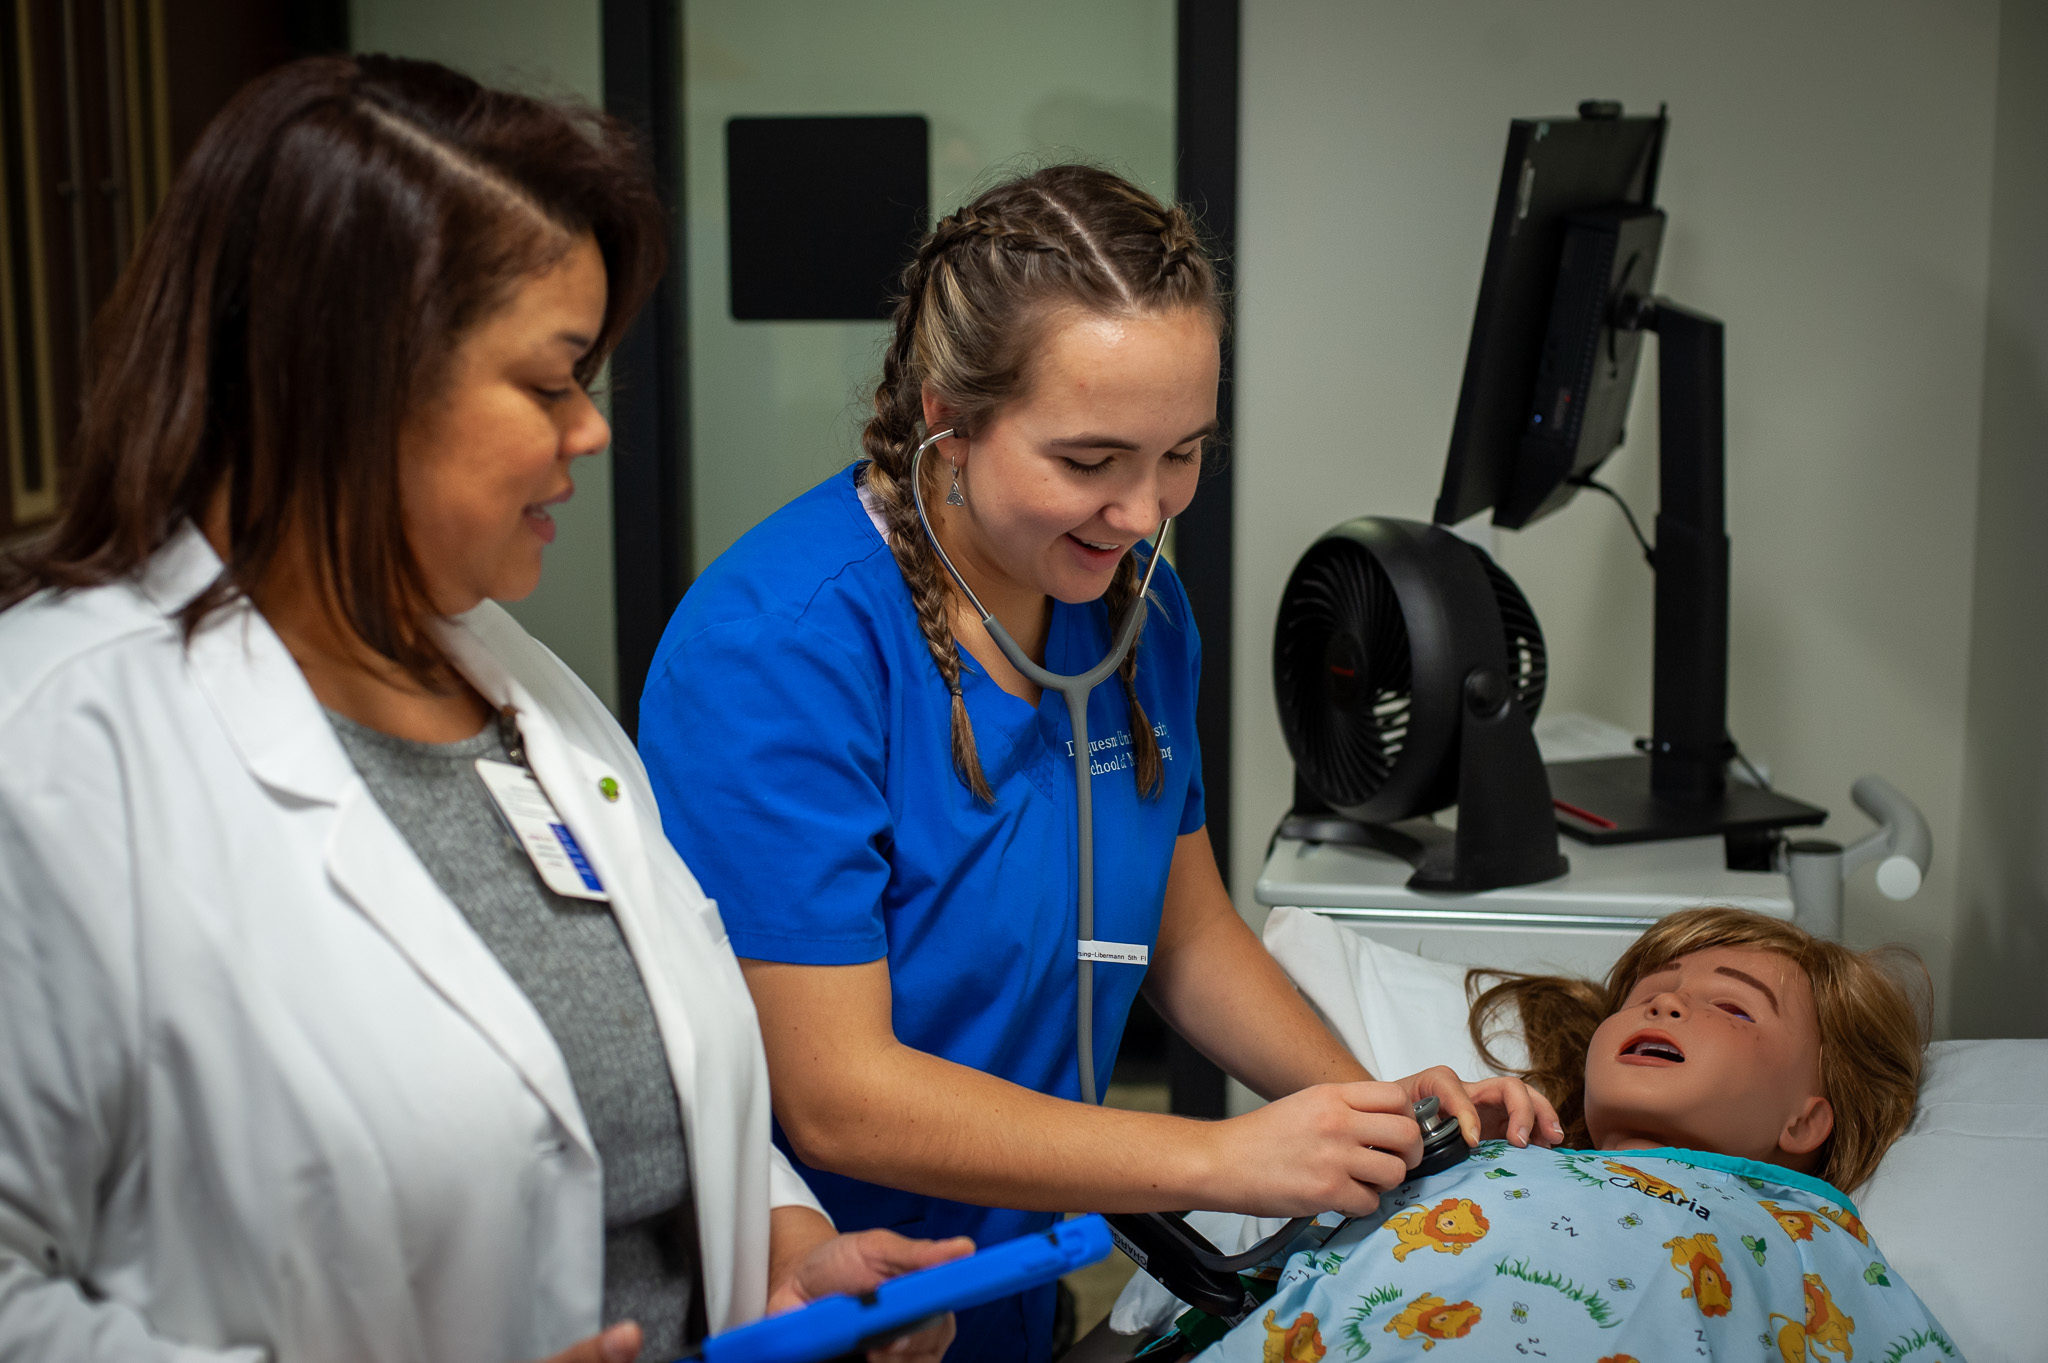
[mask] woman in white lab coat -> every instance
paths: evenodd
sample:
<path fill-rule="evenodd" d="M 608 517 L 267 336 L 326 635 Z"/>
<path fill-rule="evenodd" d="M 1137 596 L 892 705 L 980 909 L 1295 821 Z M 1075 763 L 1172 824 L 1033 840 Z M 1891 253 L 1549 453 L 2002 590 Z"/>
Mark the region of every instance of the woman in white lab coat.
<path fill-rule="evenodd" d="M 769 1139 L 769 1094 L 756 1018 L 715 907 L 668 844 L 634 748 L 588 689 L 493 602 L 532 590 L 574 459 L 604 448 L 609 431 L 585 390 L 661 269 L 660 211 L 629 139 L 606 119 L 484 89 L 440 67 L 378 58 L 327 58 L 288 66 L 246 89 L 203 136 L 102 318 L 68 510 L 0 573 L 0 935 L 0 1358 L 512 1363 L 542 1357 L 623 1363 L 644 1343 L 619 1301 L 672 1316 L 644 1333 L 650 1359 L 772 1310 L 962 1252 L 879 1232 L 840 1238 Z M 485 776 L 540 808 L 538 856 L 496 824 Z M 936 1358 L 949 1324 L 900 1343 L 896 1352 Z"/>

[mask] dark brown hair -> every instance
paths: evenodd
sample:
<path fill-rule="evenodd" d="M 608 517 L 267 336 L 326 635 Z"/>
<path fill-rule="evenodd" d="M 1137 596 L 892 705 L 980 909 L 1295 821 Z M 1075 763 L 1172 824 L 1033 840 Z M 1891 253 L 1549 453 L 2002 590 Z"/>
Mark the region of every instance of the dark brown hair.
<path fill-rule="evenodd" d="M 609 276 L 606 319 L 576 378 L 588 384 L 653 286 L 665 261 L 663 214 L 641 155 L 623 125 L 597 112 L 491 89 L 440 65 L 388 56 L 306 58 L 247 85 L 204 131 L 98 321 L 77 443 L 79 473 L 57 524 L 0 566 L 0 605 L 44 587 L 80 588 L 135 575 L 185 520 L 200 521 L 225 489 L 230 547 L 223 573 L 182 612 L 187 634 L 239 593 L 259 591 L 290 531 L 301 530 L 339 623 L 424 682 L 439 675 L 442 662 L 422 628 L 432 609 L 401 524 L 398 436 L 404 418 L 435 398 L 460 338 L 504 304 L 520 281 L 551 266 L 585 234 L 594 237 Z"/>
<path fill-rule="evenodd" d="M 961 662 L 948 611 L 951 587 L 919 524 L 909 485 L 911 456 L 923 436 L 922 397 L 927 387 L 955 411 L 955 429 L 969 435 L 1025 389 L 1049 320 L 1067 310 L 1118 318 L 1196 309 L 1223 325 L 1217 276 L 1188 214 L 1105 169 L 1069 164 L 1051 166 L 993 187 L 935 225 L 904 272 L 892 338 L 863 438 L 867 486 L 883 514 L 892 550 L 911 592 L 922 634 L 951 696 L 952 748 L 956 771 L 979 800 L 991 801 L 960 687 Z M 1118 673 L 1128 703 L 1136 785 L 1148 797 L 1163 787 L 1158 744 L 1134 690 L 1139 648 L 1134 646 Z M 1134 552 L 1119 562 L 1104 599 L 1115 621 L 1136 597 L 1141 577 Z M 933 496 L 940 462 L 928 459 L 926 496 Z"/>
<path fill-rule="evenodd" d="M 1515 1072 L 1552 1101 L 1566 1130 L 1566 1145 L 1588 1145 L 1584 1108 L 1586 1058 L 1595 1029 L 1623 1006 L 1638 982 L 1684 956 L 1716 947 L 1749 946 L 1778 954 L 1798 964 L 1812 984 L 1820 1032 L 1822 1089 L 1836 1113 L 1833 1132 L 1816 1154 L 1818 1176 L 1847 1192 L 1867 1181 L 1885 1152 L 1913 1119 L 1931 1008 L 1925 967 L 1909 950 L 1889 947 L 1860 953 L 1758 912 L 1709 906 L 1663 917 L 1624 952 L 1602 985 L 1589 980 L 1478 970 L 1467 973 L 1468 993 L 1487 977 L 1499 980 L 1473 1001 L 1468 1026 L 1482 1057 L 1497 1070 Z M 1522 1070 L 1500 1064 L 1488 1045 L 1519 1023 L 1531 1063 Z"/>

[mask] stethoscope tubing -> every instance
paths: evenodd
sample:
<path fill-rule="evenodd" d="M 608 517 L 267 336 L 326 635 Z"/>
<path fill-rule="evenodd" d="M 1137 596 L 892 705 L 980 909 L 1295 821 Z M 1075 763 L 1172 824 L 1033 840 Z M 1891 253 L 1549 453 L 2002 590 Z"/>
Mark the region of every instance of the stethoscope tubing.
<path fill-rule="evenodd" d="M 914 505 L 925 535 L 951 579 L 957 584 L 1008 661 L 1038 687 L 1058 692 L 1065 700 L 1074 737 L 1079 895 L 1078 923 L 1079 941 L 1094 941 L 1094 854 L 1091 765 L 1087 718 L 1087 701 L 1094 688 L 1116 671 L 1133 646 L 1148 608 L 1148 593 L 1171 517 L 1163 520 L 1153 540 L 1154 549 L 1136 597 L 1119 626 L 1108 654 L 1092 669 L 1076 676 L 1051 672 L 1031 659 L 980 600 L 950 559 L 933 528 L 925 506 L 920 466 L 927 449 L 957 432 L 950 428 L 927 436 L 915 449 L 909 466 Z M 1081 1100 L 1092 1105 L 1099 1102 L 1092 1044 L 1093 962 L 1080 954 L 1077 942 L 1077 1044 Z"/>
<path fill-rule="evenodd" d="M 1076 676 L 1053 673 L 1031 660 L 979 599 L 951 561 L 932 526 L 924 502 L 920 461 L 931 445 L 956 434 L 950 429 L 927 436 L 913 452 L 910 470 L 914 503 L 923 531 L 950 577 L 960 588 L 1007 659 L 1036 685 L 1059 692 L 1066 702 L 1073 731 L 1077 802 L 1080 940 L 1094 940 L 1091 769 L 1086 708 L 1092 689 L 1116 670 L 1133 645 L 1148 608 L 1148 593 L 1171 517 L 1163 521 L 1153 540 L 1154 550 L 1136 598 L 1118 628 L 1110 651 L 1092 670 Z M 1082 956 L 1077 961 L 1077 1052 L 1082 1101 L 1098 1104 L 1092 1042 L 1092 961 Z M 1219 1262 L 1228 1271 L 1262 1261 L 1294 1238 L 1313 1218 L 1294 1218 L 1249 1251 Z M 1112 1219 L 1116 1222 L 1167 1219 L 1167 1213 Z"/>

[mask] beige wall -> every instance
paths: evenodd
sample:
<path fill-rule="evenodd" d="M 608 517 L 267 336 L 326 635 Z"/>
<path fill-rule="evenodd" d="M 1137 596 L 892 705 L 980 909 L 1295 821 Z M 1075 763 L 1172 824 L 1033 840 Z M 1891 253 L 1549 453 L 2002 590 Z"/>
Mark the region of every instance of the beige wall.
<path fill-rule="evenodd" d="M 378 52 L 441 61 L 488 83 L 602 104 L 601 4 L 591 0 L 351 0 L 351 41 L 358 52 Z M 555 512 L 559 536 L 547 553 L 541 586 L 524 601 L 506 604 L 525 627 L 562 657 L 611 708 L 617 707 L 616 633 L 613 583 L 610 454 L 606 452 L 575 464 L 576 495 Z"/>
<path fill-rule="evenodd" d="M 1903 939 L 1927 955 L 1946 1008 L 1970 974 L 1953 975 L 1972 613 L 1999 49 L 1996 0 L 1697 5 L 1579 0 L 1536 8 L 1500 0 L 1441 6 L 1246 0 L 1238 396 L 1237 889 L 1245 905 L 1268 832 L 1288 801 L 1290 769 L 1274 715 L 1269 660 L 1276 599 L 1298 554 L 1331 523 L 1367 512 L 1429 518 L 1445 454 L 1509 118 L 1571 112 L 1583 97 L 1620 98 L 1635 112 L 1669 101 L 1673 123 L 1659 198 L 1671 213 L 1660 290 L 1728 323 L 1728 519 L 1734 547 L 1730 723 L 1784 789 L 1836 810 L 1827 832 L 1846 841 L 1869 827 L 1846 799 L 1855 776 L 1881 772 L 1918 802 L 1934 827 L 1936 866 L 1917 900 L 1895 906 L 1859 877 L 1846 908 L 1851 940 Z M 1552 708 L 1586 711 L 1644 733 L 1648 728 L 1651 580 L 1612 505 L 1590 496 L 1524 532 L 1500 534 L 1500 556 L 1528 593 L 1552 641 Z M 1655 506 L 1654 381 L 1646 381 L 1609 477 L 1646 517 Z M 2036 702 L 2033 781 L 2044 757 Z"/>
<path fill-rule="evenodd" d="M 1983 414 L 1983 450 L 1979 476 L 1959 905 L 1953 1027 L 1961 1035 L 2048 1035 L 2048 609 L 2048 537 L 2041 532 L 2048 501 L 2048 3 L 2007 0 L 2002 13 Z"/>

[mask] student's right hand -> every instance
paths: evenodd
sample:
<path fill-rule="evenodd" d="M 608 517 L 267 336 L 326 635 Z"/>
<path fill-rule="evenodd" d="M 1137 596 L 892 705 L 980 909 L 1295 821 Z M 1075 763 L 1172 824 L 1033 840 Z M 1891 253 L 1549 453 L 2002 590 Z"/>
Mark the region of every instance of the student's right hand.
<path fill-rule="evenodd" d="M 1216 1165 L 1211 1175 L 1220 1196 L 1203 1204 L 1263 1216 L 1303 1216 L 1334 1210 L 1352 1217 L 1374 1212 L 1381 1193 L 1400 1184 L 1422 1156 L 1421 1135 L 1404 1089 L 1381 1081 L 1315 1085 L 1298 1091 L 1247 1114 L 1214 1125 Z"/>
<path fill-rule="evenodd" d="M 642 1332 L 636 1323 L 624 1322 L 612 1326 L 545 1360 L 537 1360 L 536 1363 L 635 1363 L 642 1346 Z"/>

